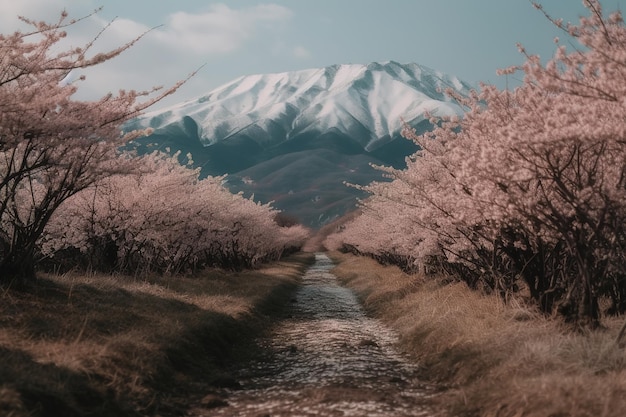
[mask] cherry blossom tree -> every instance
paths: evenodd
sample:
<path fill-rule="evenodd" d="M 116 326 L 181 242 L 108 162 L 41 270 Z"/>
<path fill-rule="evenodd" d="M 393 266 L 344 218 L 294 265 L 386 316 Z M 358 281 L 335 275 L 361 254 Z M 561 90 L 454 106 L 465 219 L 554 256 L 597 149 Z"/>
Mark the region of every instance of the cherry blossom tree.
<path fill-rule="evenodd" d="M 605 18 L 599 1 L 585 1 L 591 15 L 580 20 L 580 25 L 564 25 L 559 21 L 553 21 L 580 43 L 581 49 L 570 52 L 560 44 L 553 59 L 544 66 L 537 56 L 529 56 L 521 70 L 525 73 L 524 85 L 511 93 L 485 87 L 482 97 L 489 107 L 471 115 L 468 121 L 473 128 L 465 130 L 470 140 L 479 145 L 472 150 L 461 150 L 451 157 L 464 160 L 459 180 L 471 184 L 485 196 L 480 198 L 482 211 L 492 220 L 500 223 L 502 228 L 515 226 L 513 238 L 509 232 L 510 245 L 525 249 L 530 245 L 536 253 L 547 246 L 563 254 L 564 264 L 556 271 L 562 276 L 550 278 L 556 284 L 545 290 L 561 292 L 557 306 L 566 317 L 584 326 L 596 327 L 599 319 L 598 297 L 607 294 L 608 287 L 623 286 L 624 228 L 626 217 L 625 173 L 626 163 L 624 100 L 626 89 L 626 28 L 619 11 Z M 623 298 L 622 290 L 613 294 Z"/>
<path fill-rule="evenodd" d="M 177 89 L 178 84 L 164 91 L 120 91 L 117 95 L 111 94 L 92 102 L 73 100 L 76 84 L 61 83 L 70 71 L 100 64 L 115 57 L 130 48 L 138 39 L 108 52 L 92 54 L 91 50 L 98 36 L 91 42 L 79 48 L 63 48 L 60 43 L 66 35 L 65 28 L 75 23 L 64 12 L 56 23 L 37 22 L 21 18 L 33 31 L 0 35 L 0 282 L 27 281 L 34 277 L 34 257 L 36 243 L 57 208 L 68 198 L 106 176 L 125 168 L 118 165 L 117 148 L 141 132 L 121 134 L 119 125 Z"/>
<path fill-rule="evenodd" d="M 546 63 L 519 47 L 527 59 L 524 65 L 507 69 L 502 73 L 523 72 L 523 85 L 513 90 L 500 90 L 488 84 L 465 98 L 456 98 L 468 109 L 462 119 L 443 119 L 433 131 L 418 137 L 408 129 L 405 135 L 418 143 L 422 149 L 410 159 L 406 170 L 384 169 L 393 180 L 390 184 L 365 187 L 373 196 L 364 202 L 364 217 L 376 213 L 401 213 L 386 220 L 398 222 L 392 230 L 408 230 L 414 238 L 393 238 L 393 244 L 380 240 L 387 248 L 367 248 L 382 253 L 390 247 L 403 256 L 423 264 L 434 256 L 456 269 L 468 283 L 479 282 L 482 287 L 504 293 L 517 290 L 519 277 L 529 290 L 532 298 L 545 313 L 556 311 L 580 327 L 597 327 L 600 319 L 599 297 L 612 299 L 614 312 L 624 312 L 626 308 L 625 242 L 626 206 L 626 93 L 626 29 L 621 13 L 604 14 L 599 0 L 585 0 L 589 16 L 581 18 L 578 26 L 548 17 L 580 46 L 571 52 L 558 41 L 555 56 Z M 344 241 L 353 247 L 364 244 L 356 230 L 369 222 L 357 220 L 343 231 Z"/>
<path fill-rule="evenodd" d="M 275 220 L 279 213 L 268 204 L 259 204 L 238 194 L 233 194 L 224 187 L 222 177 L 199 178 L 199 169 L 180 165 L 176 156 L 155 153 L 132 159 L 136 170 L 130 173 L 115 175 L 104 179 L 68 199 L 52 218 L 39 243 L 41 254 L 57 265 L 68 261 L 70 267 L 81 265 L 99 270 L 138 274 L 149 272 L 176 273 L 211 266 L 235 269 L 257 266 L 261 262 L 277 259 L 286 251 L 299 249 L 309 234 L 308 230 L 297 224 L 281 227 Z"/>

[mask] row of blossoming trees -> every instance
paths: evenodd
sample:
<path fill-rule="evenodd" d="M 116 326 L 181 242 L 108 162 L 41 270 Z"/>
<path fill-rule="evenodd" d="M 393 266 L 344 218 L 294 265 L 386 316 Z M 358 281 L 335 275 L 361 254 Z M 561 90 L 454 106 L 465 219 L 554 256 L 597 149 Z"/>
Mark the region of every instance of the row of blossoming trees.
<path fill-rule="evenodd" d="M 63 48 L 65 28 L 74 24 L 64 12 L 58 22 L 50 24 L 23 19 L 33 30 L 0 36 L 0 283 L 32 281 L 38 262 L 64 267 L 82 265 L 111 271 L 136 272 L 150 271 L 173 272 L 209 265 L 237 268 L 253 266 L 265 260 L 278 258 L 285 250 L 299 247 L 306 236 L 306 230 L 300 226 L 282 227 L 275 221 L 277 212 L 268 205 L 260 205 L 240 195 L 232 195 L 221 184 L 221 178 L 200 178 L 197 170 L 177 164 L 176 159 L 159 154 L 138 157 L 120 152 L 122 146 L 144 132 L 121 133 L 121 125 L 178 88 L 180 83 L 165 91 L 158 89 L 144 92 L 121 91 L 116 95 L 110 94 L 97 101 L 80 101 L 73 99 L 77 86 L 63 81 L 70 71 L 97 65 L 115 57 L 132 46 L 138 39 L 106 53 L 90 54 L 94 42 L 79 48 Z"/>
<path fill-rule="evenodd" d="M 432 132 L 419 136 L 407 127 L 403 135 L 419 144 L 421 150 L 408 159 L 408 167 L 403 170 L 381 168 L 392 178 L 392 183 L 375 183 L 365 187 L 372 197 L 362 202 L 362 215 L 327 240 L 329 246 L 340 246 L 409 268 L 442 268 L 465 280 L 469 285 L 508 295 L 526 287 L 532 300 L 546 313 L 558 312 L 568 320 L 585 327 L 597 327 L 600 317 L 599 300 L 610 299 L 610 311 L 622 313 L 626 310 L 626 28 L 619 12 L 606 16 L 597 0 L 585 1 L 590 14 L 574 26 L 550 19 L 579 43 L 580 47 L 570 52 L 560 45 L 552 59 L 544 65 L 537 56 L 528 55 L 522 68 L 509 68 L 504 74 L 520 70 L 524 73 L 523 85 L 511 91 L 484 85 L 469 97 L 457 98 L 468 109 L 464 117 L 433 121 L 437 126 Z"/>
<path fill-rule="evenodd" d="M 40 253 L 55 265 L 81 265 L 107 271 L 115 270 L 130 273 L 155 271 L 173 273 L 209 266 L 237 269 L 256 266 L 262 262 L 279 259 L 284 253 L 299 249 L 308 233 L 304 227 L 297 225 L 286 227 L 277 222 L 278 214 L 270 205 L 257 203 L 238 194 L 232 194 L 223 186 L 221 177 L 199 178 L 199 170 L 180 165 L 177 157 L 157 153 L 131 159 L 136 168 L 130 173 L 110 176 L 68 199 L 52 217 L 40 240 Z"/>
<path fill-rule="evenodd" d="M 257 203 L 238 194 L 232 194 L 223 186 L 221 177 L 199 178 L 199 170 L 180 165 L 177 156 L 155 153 L 131 159 L 135 167 L 132 172 L 107 177 L 68 199 L 53 215 L 39 241 L 39 253 L 45 263 L 55 266 L 82 266 L 104 271 L 119 271 L 133 274 L 146 272 L 175 273 L 211 266 L 233 269 L 254 267 L 263 262 L 279 259 L 282 255 L 300 249 L 309 232 L 299 224 L 284 228 L 277 220 L 278 213 L 270 205 Z"/>

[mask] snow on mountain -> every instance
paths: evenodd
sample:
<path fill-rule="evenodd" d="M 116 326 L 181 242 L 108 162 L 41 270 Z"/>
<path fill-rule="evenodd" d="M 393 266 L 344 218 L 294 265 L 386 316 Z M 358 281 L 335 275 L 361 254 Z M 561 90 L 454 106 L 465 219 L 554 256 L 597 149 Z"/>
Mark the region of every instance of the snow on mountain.
<path fill-rule="evenodd" d="M 314 132 L 338 131 L 354 138 L 368 152 L 388 142 L 399 133 L 403 119 L 411 124 L 418 123 L 424 119 L 427 112 L 433 115 L 461 114 L 461 109 L 442 91 L 451 88 L 463 94 L 468 92 L 470 86 L 456 78 L 414 63 L 403 65 L 393 61 L 383 63 L 336 65 L 324 68 L 262 75 L 243 76 L 196 99 L 146 114 L 138 121 L 138 125 L 157 129 L 182 123 L 184 117 L 191 117 L 198 126 L 198 136 L 204 145 L 211 145 L 242 133 L 263 131 L 276 133 L 276 128 L 285 133 L 282 138 L 276 138 L 272 135 L 251 135 L 259 141 L 288 140 L 302 134 Z"/>
<path fill-rule="evenodd" d="M 151 127 L 155 129 L 151 135 L 136 139 L 132 145 L 141 153 L 159 149 L 182 155 L 191 154 L 194 165 L 201 168 L 202 175 L 226 175 L 225 184 L 234 192 L 242 192 L 295 217 L 309 227 L 319 227 L 354 209 L 358 199 L 367 196 L 362 191 L 346 186 L 344 182 L 364 185 L 374 181 L 387 180 L 371 164 L 404 167 L 407 157 L 418 149 L 415 143 L 399 138 L 403 119 L 422 133 L 432 128 L 426 115 L 460 114 L 461 110 L 443 91 L 450 88 L 461 94 L 468 94 L 470 87 L 458 79 L 417 64 L 401 64 L 391 61 L 364 65 L 336 65 L 319 69 L 240 77 L 196 99 L 147 114 L 129 124 L 128 128 Z"/>

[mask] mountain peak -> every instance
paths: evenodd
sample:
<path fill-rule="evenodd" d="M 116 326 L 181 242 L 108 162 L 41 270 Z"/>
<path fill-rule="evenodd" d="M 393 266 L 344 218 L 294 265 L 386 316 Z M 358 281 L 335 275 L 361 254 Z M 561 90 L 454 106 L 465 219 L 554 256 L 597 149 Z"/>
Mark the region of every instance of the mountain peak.
<path fill-rule="evenodd" d="M 139 152 L 167 148 L 185 155 L 189 152 L 205 174 L 216 175 L 228 174 L 227 183 L 231 190 L 252 194 L 262 202 L 273 201 L 276 207 L 300 218 L 306 225 L 317 227 L 354 208 L 357 199 L 364 196 L 356 190 L 345 186 L 344 181 L 364 185 L 374 180 L 383 180 L 380 172 L 372 168 L 370 164 L 403 166 L 406 157 L 416 151 L 416 144 L 400 137 L 403 120 L 421 132 L 431 128 L 428 115 L 436 116 L 461 114 L 461 108 L 442 91 L 451 88 L 461 94 L 468 94 L 470 87 L 456 78 L 415 63 L 402 64 L 393 61 L 364 64 L 342 64 L 290 72 L 242 76 L 195 99 L 144 115 L 130 128 L 153 127 L 154 135 L 134 141 Z"/>
<path fill-rule="evenodd" d="M 201 129 L 199 136 L 206 145 L 221 141 L 254 124 L 264 130 L 269 122 L 276 122 L 288 131 L 287 138 L 312 129 L 319 130 L 338 129 L 349 135 L 356 130 L 368 133 L 359 140 L 366 149 L 374 149 L 401 130 L 402 119 L 410 123 L 423 120 L 426 112 L 436 115 L 459 114 L 461 109 L 442 92 L 449 87 L 465 95 L 470 87 L 456 78 L 415 63 L 403 64 L 393 61 L 366 64 L 339 64 L 326 67 L 288 72 L 242 76 L 195 99 L 159 111 L 146 114 L 141 120 L 141 124 L 158 129 L 180 121 L 185 116 L 193 118 Z"/>

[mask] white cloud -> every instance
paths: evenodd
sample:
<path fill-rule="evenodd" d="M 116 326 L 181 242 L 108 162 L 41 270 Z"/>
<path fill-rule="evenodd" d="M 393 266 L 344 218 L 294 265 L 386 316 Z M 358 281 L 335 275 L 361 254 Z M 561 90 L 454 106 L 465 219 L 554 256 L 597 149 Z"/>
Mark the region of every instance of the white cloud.
<path fill-rule="evenodd" d="M 94 44 L 92 54 L 116 48 L 149 31 L 136 45 L 111 61 L 80 72 L 87 79 L 76 84 L 79 88 L 77 99 L 96 99 L 110 92 L 126 89 L 146 90 L 156 85 L 170 86 L 215 56 L 238 51 L 254 41 L 267 39 L 268 50 L 281 38 L 281 34 L 294 14 L 289 8 L 273 4 L 267 4 L 238 8 L 224 4 L 214 4 L 196 13 L 178 11 L 163 17 L 164 25 L 152 29 L 142 22 L 121 16 L 113 22 L 97 14 L 68 28 L 68 35 L 61 46 L 65 48 L 83 46 L 94 39 L 103 28 L 107 27 Z M 16 1 L 0 0 L 0 32 L 8 32 L 19 29 L 17 15 L 24 15 L 37 20 L 56 21 L 65 8 L 70 14 L 70 18 L 82 17 L 93 11 L 97 3 L 93 0 L 22 0 Z M 208 81 L 197 76 L 190 84 L 196 85 L 194 94 L 205 91 Z M 177 95 L 172 101 L 182 101 L 181 95 Z M 185 89 L 195 89 L 190 85 Z"/>
<path fill-rule="evenodd" d="M 296 58 L 303 59 L 309 59 L 313 56 L 309 50 L 302 46 L 296 46 L 293 50 L 293 54 Z"/>
<path fill-rule="evenodd" d="M 168 22 L 162 29 L 157 30 L 157 38 L 166 45 L 198 54 L 217 54 L 230 52 L 236 50 L 263 30 L 269 29 L 274 25 L 290 19 L 293 14 L 290 10 L 282 6 L 270 4 L 240 9 L 233 9 L 223 4 L 217 4 L 209 7 L 206 12 L 195 14 L 184 12 L 178 12 L 170 15 Z"/>
<path fill-rule="evenodd" d="M 92 1 L 78 0 L 24 0 L 16 1 L 4 0 L 0 2 L 0 26 L 3 32 L 13 31 L 24 27 L 17 17 L 20 16 L 39 21 L 54 22 L 58 20 L 63 9 L 71 10 L 92 11 L 94 7 Z"/>

